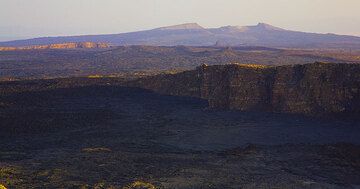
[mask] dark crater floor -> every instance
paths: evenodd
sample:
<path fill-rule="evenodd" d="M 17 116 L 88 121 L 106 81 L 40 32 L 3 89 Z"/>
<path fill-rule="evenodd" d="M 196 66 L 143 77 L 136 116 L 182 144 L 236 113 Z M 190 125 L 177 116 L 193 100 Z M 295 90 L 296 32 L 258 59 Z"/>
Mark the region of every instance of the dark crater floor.
<path fill-rule="evenodd" d="M 159 95 L 142 89 L 109 86 L 68 87 L 34 92 L 4 93 L 0 97 L 0 183 L 10 188 L 121 188 L 138 184 L 153 185 L 157 188 L 360 188 L 360 126 L 359 119 L 349 118 L 313 118 L 296 115 L 252 112 L 237 112 L 208 110 L 206 101 L 200 99 Z"/>

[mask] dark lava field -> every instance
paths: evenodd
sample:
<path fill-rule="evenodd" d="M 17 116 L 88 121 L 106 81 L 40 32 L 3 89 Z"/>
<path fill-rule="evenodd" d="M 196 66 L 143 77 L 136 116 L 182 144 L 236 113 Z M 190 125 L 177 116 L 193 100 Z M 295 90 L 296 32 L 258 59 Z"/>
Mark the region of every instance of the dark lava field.
<path fill-rule="evenodd" d="M 0 83 L 0 183 L 9 188 L 176 188 L 217 188 L 360 188 L 360 118 L 346 117 L 313 117 L 297 115 L 251 112 L 209 110 L 206 100 L 192 98 L 160 95 L 143 89 L 122 87 L 116 79 L 84 79 L 80 81 L 69 79 L 4 82 Z"/>
<path fill-rule="evenodd" d="M 234 47 L 230 48 L 222 47 L 197 47 L 181 46 L 169 47 L 147 46 L 120 46 L 118 47 L 99 49 L 55 49 L 33 50 L 0 51 L 0 81 L 15 80 L 53 78 L 76 77 L 85 77 L 91 75 L 116 76 L 123 76 L 130 73 L 137 72 L 148 75 L 159 73 L 170 70 L 175 71 L 190 70 L 202 64 L 215 65 L 233 63 L 260 64 L 265 65 L 284 65 L 312 63 L 316 61 L 344 63 L 360 63 L 360 50 L 355 50 L 350 52 L 346 51 L 324 50 L 302 50 L 280 49 L 261 47 Z"/>

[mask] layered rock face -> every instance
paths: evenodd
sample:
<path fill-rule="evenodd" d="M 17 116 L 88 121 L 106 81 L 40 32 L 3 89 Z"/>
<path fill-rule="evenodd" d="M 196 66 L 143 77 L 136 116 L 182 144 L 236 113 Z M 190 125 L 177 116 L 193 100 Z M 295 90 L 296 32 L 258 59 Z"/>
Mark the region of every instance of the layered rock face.
<path fill-rule="evenodd" d="M 66 49 L 85 48 L 106 48 L 110 47 L 110 45 L 106 43 L 102 43 L 84 42 L 76 42 L 78 43 L 72 42 L 74 43 L 62 43 L 58 44 L 42 45 L 27 46 L 21 47 L 0 47 L 0 51 L 4 51 L 21 50 L 26 50 L 45 49 Z"/>
<path fill-rule="evenodd" d="M 332 64 L 316 63 L 306 65 L 290 67 L 285 66 L 276 68 L 276 73 L 272 90 L 271 104 L 274 111 L 301 113 L 323 112 L 328 113 L 336 113 L 345 112 L 360 113 L 360 65 L 354 64 Z"/>
<path fill-rule="evenodd" d="M 221 109 L 227 109 L 247 111 L 264 111 L 294 113 L 308 114 L 347 113 L 360 113 L 360 65 L 356 64 L 347 64 L 321 63 L 317 63 L 301 65 L 272 67 L 257 65 L 236 64 L 216 66 L 208 66 L 204 65 L 193 71 L 188 71 L 176 74 L 165 75 L 161 75 L 140 79 L 127 84 L 131 86 L 149 89 L 159 93 L 172 95 L 189 96 L 202 98 L 208 100 L 210 108 Z"/>

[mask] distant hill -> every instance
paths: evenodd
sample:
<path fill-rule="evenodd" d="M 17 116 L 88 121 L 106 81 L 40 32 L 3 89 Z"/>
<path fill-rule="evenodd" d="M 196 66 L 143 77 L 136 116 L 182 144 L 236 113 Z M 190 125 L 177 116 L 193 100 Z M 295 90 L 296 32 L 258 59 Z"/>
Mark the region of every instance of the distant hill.
<path fill-rule="evenodd" d="M 106 43 L 102 43 L 84 42 L 70 42 L 68 43 L 53 44 L 45 45 L 34 45 L 30 46 L 14 47 L 1 47 L 0 45 L 0 51 L 4 51 L 21 50 L 26 50 L 45 49 L 66 49 L 89 48 L 106 48 L 110 47 L 110 45 Z"/>
<path fill-rule="evenodd" d="M 46 45 L 59 43 L 80 42 L 85 42 L 90 41 L 94 42 L 109 43 L 113 45 L 142 45 L 165 46 L 185 45 L 190 46 L 208 46 L 218 44 L 224 46 L 242 46 L 240 45 L 253 46 L 282 47 L 289 48 L 351 48 L 360 49 L 360 37 L 331 34 L 327 34 L 309 33 L 296 31 L 292 31 L 280 28 L 263 23 L 253 26 L 226 26 L 218 28 L 204 28 L 195 23 L 190 23 L 178 25 L 158 28 L 150 30 L 126 33 L 101 35 L 66 36 L 60 37 L 45 37 L 30 39 L 4 42 L 0 42 L 0 46 L 10 46 L 12 47 L 38 45 Z"/>

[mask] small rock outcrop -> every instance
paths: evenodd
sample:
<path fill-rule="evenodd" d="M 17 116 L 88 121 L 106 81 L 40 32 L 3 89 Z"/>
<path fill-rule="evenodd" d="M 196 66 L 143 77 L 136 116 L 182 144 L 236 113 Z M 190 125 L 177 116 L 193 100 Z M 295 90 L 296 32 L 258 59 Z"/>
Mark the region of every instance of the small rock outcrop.
<path fill-rule="evenodd" d="M 351 113 L 360 114 L 360 65 L 356 64 L 347 64 L 325 63 L 316 62 L 312 64 L 285 66 L 271 66 L 240 64 L 236 64 L 212 66 L 203 65 L 192 71 L 187 71 L 176 74 L 164 74 L 141 79 L 127 83 L 129 86 L 138 87 L 152 90 L 159 93 L 171 95 L 199 97 L 208 100 L 210 108 L 219 109 L 226 109 L 248 111 L 262 111 L 291 113 L 312 114 Z"/>

